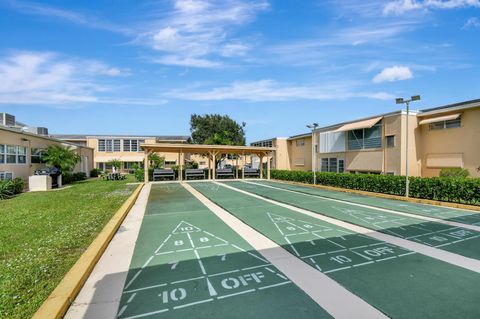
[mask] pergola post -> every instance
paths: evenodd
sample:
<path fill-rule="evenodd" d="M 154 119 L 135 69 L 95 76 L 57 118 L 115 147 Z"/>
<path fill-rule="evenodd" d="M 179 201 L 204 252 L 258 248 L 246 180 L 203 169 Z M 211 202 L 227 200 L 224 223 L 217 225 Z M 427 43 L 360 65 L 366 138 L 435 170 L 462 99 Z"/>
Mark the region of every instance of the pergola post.
<path fill-rule="evenodd" d="M 267 154 L 267 179 L 270 180 L 270 173 L 271 169 L 270 164 L 270 154 Z"/>
<path fill-rule="evenodd" d="M 245 160 L 245 155 L 243 151 L 242 154 L 242 160 L 243 164 L 242 169 L 242 180 L 245 179 L 244 169 L 245 167 L 245 163 L 246 165 Z"/>
<path fill-rule="evenodd" d="M 238 175 L 239 161 L 239 155 L 237 154 L 235 154 L 236 158 L 236 179 L 238 179 Z"/>
<path fill-rule="evenodd" d="M 263 179 L 263 155 L 258 156 L 260 157 L 260 178 Z"/>
<path fill-rule="evenodd" d="M 179 154 L 180 161 L 179 172 L 179 181 L 182 181 L 183 179 L 183 171 L 184 157 L 182 149 Z"/>
<path fill-rule="evenodd" d="M 216 178 L 216 158 L 217 152 L 212 152 L 212 180 L 215 180 Z"/>
<path fill-rule="evenodd" d="M 210 153 L 207 154 L 208 160 L 208 170 L 207 179 L 210 180 L 211 178 L 211 160 Z"/>
<path fill-rule="evenodd" d="M 147 183 L 149 182 L 149 157 L 150 151 L 146 150 L 145 152 L 144 165 L 144 182 Z"/>

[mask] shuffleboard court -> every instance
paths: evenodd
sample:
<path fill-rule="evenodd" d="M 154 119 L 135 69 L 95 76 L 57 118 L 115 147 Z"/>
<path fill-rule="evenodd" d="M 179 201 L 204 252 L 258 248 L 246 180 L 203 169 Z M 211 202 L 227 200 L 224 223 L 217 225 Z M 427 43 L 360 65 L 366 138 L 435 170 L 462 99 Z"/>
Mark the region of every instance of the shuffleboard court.
<path fill-rule="evenodd" d="M 141 228 L 125 284 L 118 312 L 118 318 L 266 318 L 331 318 L 331 316 L 251 247 L 238 235 L 195 198 L 180 184 L 172 184 L 152 185 L 145 216 Z"/>
<path fill-rule="evenodd" d="M 480 316 L 480 307 L 477 302 L 480 291 L 480 278 L 479 274 L 415 252 L 359 234 L 303 214 L 252 197 L 224 187 L 220 183 L 192 182 L 192 186 L 212 201 L 256 230 L 274 241 L 299 258 L 338 282 L 343 286 L 389 316 L 395 318 L 443 318 L 476 317 Z"/>
<path fill-rule="evenodd" d="M 254 182 L 227 182 L 230 186 L 280 202 L 288 204 L 330 217 L 391 235 L 447 251 L 467 257 L 480 260 L 480 232 L 468 229 L 432 222 L 428 222 L 415 218 L 358 206 L 347 201 L 325 198 L 303 192 L 277 187 L 279 183 L 271 182 L 267 185 Z"/>
<path fill-rule="evenodd" d="M 388 199 L 343 192 L 323 189 L 280 182 L 258 181 L 259 184 L 271 185 L 277 187 L 306 193 L 316 195 L 369 205 L 376 207 L 388 209 L 424 216 L 453 221 L 470 225 L 480 226 L 480 212 L 463 209 L 448 208 L 448 207 L 414 203 L 398 200 Z"/>

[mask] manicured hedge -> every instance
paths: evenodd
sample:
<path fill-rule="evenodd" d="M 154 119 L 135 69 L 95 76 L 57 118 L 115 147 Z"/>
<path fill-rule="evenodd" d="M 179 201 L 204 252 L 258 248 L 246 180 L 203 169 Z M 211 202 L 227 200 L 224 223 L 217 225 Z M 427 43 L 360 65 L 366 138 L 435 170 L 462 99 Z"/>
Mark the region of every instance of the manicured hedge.
<path fill-rule="evenodd" d="M 430 178 L 410 177 L 410 197 L 476 205 L 480 205 L 480 179 L 476 178 L 454 178 L 436 177 Z M 317 172 L 317 184 L 322 185 L 389 194 L 405 196 L 405 176 L 364 174 L 351 174 L 323 173 Z M 301 171 L 271 170 L 271 177 L 275 179 L 313 184 L 313 173 Z"/>
<path fill-rule="evenodd" d="M 7 199 L 13 197 L 13 196 L 22 192 L 25 186 L 25 184 L 23 180 L 19 178 L 16 178 L 12 180 L 0 180 L 0 200 L 5 199 Z"/>

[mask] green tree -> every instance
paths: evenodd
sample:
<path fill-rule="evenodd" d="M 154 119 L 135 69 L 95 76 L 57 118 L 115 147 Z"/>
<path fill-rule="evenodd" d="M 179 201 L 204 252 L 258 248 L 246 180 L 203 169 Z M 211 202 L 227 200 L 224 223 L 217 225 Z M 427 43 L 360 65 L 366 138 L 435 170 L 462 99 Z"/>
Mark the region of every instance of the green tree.
<path fill-rule="evenodd" d="M 226 115 L 212 114 L 203 115 L 191 114 L 190 127 L 192 142 L 196 144 L 233 145 L 245 145 L 245 133 L 244 129 L 246 122 L 238 123 Z"/>
<path fill-rule="evenodd" d="M 46 149 L 44 154 L 42 158 L 46 164 L 60 169 L 63 173 L 67 173 L 72 171 L 77 163 L 80 161 L 80 157 L 75 151 L 75 150 L 68 147 L 64 147 L 59 145 L 51 145 Z"/>
<path fill-rule="evenodd" d="M 109 161 L 108 160 L 107 164 L 112 166 L 113 167 L 118 171 L 121 167 L 122 162 L 118 159 L 113 159 Z"/>
<path fill-rule="evenodd" d="M 148 158 L 149 160 L 149 165 L 150 167 L 155 169 L 160 168 L 162 168 L 164 165 L 165 158 L 160 156 L 156 153 L 151 153 Z"/>

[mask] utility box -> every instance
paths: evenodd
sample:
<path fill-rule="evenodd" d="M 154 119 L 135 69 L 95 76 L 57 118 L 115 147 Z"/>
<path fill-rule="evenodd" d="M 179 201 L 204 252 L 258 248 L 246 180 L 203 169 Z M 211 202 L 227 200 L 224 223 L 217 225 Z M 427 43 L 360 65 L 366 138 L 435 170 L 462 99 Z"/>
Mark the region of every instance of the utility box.
<path fill-rule="evenodd" d="M 34 176 L 29 176 L 29 191 L 46 191 L 52 189 L 52 177 L 48 175 L 32 175 Z"/>

